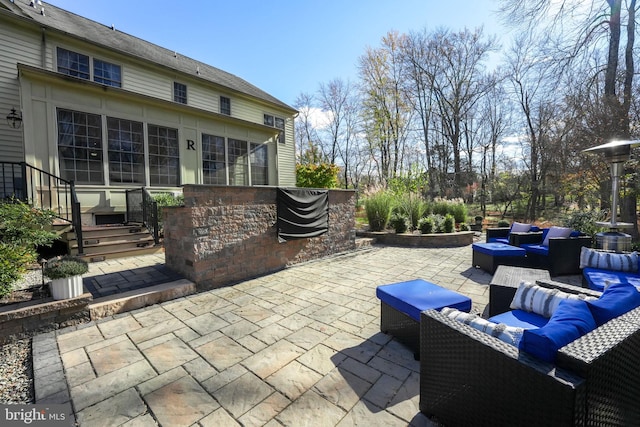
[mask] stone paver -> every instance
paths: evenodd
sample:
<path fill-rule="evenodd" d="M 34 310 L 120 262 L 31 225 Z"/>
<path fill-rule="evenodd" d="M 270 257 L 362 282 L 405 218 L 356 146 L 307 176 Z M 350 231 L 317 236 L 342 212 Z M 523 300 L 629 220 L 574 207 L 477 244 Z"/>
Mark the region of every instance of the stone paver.
<path fill-rule="evenodd" d="M 418 412 L 419 365 L 411 351 L 379 330 L 380 305 L 374 293 L 377 285 L 422 278 L 472 297 L 474 310 L 482 311 L 488 302 L 489 274 L 471 268 L 471 247 L 435 249 L 376 247 L 366 250 L 294 266 L 274 274 L 107 318 L 99 321 L 34 337 L 34 378 L 37 402 L 71 403 L 79 426 L 121 425 L 130 427 L 158 425 L 163 426 L 329 426 L 383 425 L 388 426 L 438 426 Z M 97 275 L 112 274 L 119 286 L 127 287 L 122 278 L 132 281 L 154 274 L 164 257 L 153 255 L 119 262 L 99 263 L 92 266 L 95 286 L 110 285 Z"/>

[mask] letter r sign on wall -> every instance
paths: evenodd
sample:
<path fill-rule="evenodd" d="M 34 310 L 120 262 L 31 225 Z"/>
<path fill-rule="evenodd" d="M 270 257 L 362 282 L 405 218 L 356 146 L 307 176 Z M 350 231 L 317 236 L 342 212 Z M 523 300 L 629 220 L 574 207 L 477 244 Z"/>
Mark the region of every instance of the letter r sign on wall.
<path fill-rule="evenodd" d="M 187 142 L 187 150 L 196 150 L 195 145 L 195 141 L 188 139 Z"/>

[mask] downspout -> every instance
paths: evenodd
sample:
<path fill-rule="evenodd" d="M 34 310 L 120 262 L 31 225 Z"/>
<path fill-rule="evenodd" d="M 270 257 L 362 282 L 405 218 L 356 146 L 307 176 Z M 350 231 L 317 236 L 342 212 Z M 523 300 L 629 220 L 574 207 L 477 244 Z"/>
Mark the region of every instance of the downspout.
<path fill-rule="evenodd" d="M 45 27 L 41 27 L 41 35 L 42 33 L 41 40 L 41 67 L 46 70 L 46 31 Z"/>

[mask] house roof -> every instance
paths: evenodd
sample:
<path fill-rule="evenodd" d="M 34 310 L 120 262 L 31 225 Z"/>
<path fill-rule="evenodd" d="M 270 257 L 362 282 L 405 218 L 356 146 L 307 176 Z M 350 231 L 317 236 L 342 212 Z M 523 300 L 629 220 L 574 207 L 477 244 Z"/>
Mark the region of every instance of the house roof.
<path fill-rule="evenodd" d="M 295 112 L 293 108 L 243 79 L 210 65 L 182 55 L 144 40 L 75 14 L 47 3 L 31 8 L 29 0 L 14 0 L 13 5 L 19 8 L 8 7 L 15 13 L 38 23 L 38 25 L 57 30 L 76 38 L 120 52 L 124 54 L 143 59 L 169 68 L 192 77 L 201 79 L 273 104 L 279 107 Z M 44 7 L 44 16 L 40 11 Z"/>

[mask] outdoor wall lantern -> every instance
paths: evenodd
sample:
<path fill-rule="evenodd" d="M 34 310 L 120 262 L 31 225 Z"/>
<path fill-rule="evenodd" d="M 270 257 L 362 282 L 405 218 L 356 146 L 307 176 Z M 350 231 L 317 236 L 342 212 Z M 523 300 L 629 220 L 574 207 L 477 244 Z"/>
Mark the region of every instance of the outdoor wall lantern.
<path fill-rule="evenodd" d="M 22 121 L 23 121 L 21 113 L 17 112 L 15 108 L 12 108 L 10 113 L 6 116 L 7 124 L 14 129 L 19 129 L 22 125 Z"/>

